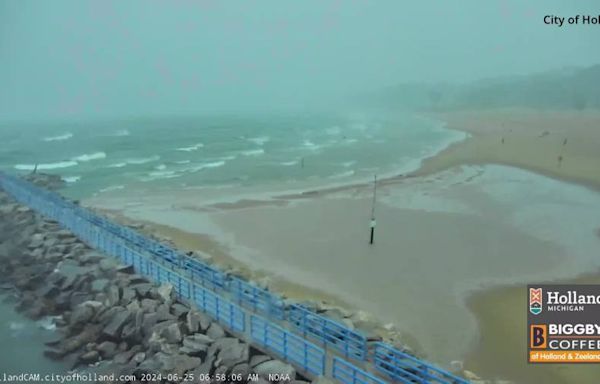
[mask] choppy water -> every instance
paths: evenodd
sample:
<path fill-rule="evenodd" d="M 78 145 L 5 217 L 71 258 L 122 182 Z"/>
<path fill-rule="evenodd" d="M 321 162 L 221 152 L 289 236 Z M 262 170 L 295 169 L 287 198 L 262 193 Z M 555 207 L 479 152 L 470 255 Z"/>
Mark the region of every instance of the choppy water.
<path fill-rule="evenodd" d="M 168 185 L 186 187 L 213 185 L 251 186 L 273 183 L 295 183 L 308 180 L 326 183 L 337 183 L 371 176 L 375 173 L 400 172 L 415 169 L 422 158 L 429 156 L 443 148 L 450 142 L 461 139 L 464 134 L 444 129 L 440 123 L 419 117 L 405 116 L 388 117 L 359 115 L 348 116 L 324 115 L 274 115 L 270 116 L 216 116 L 191 118 L 134 119 L 117 121 L 40 124 L 7 124 L 0 126 L 0 134 L 5 144 L 0 147 L 0 169 L 28 173 L 38 164 L 38 169 L 61 174 L 74 187 L 69 190 L 80 197 L 129 187 L 140 184 L 158 188 Z"/>
<path fill-rule="evenodd" d="M 45 347 L 43 343 L 55 337 L 50 325 L 51 321 L 33 321 L 16 312 L 12 302 L 4 302 L 6 295 L 0 294 L 0 346 L 0 380 L 2 380 L 3 374 L 16 375 L 24 373 L 41 374 L 63 374 L 69 370 L 65 363 L 57 362 L 48 359 L 42 354 Z"/>

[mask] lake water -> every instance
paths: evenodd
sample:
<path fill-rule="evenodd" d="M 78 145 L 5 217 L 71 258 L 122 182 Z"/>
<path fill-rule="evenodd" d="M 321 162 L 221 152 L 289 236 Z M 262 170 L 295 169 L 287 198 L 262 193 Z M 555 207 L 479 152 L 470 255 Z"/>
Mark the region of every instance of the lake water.
<path fill-rule="evenodd" d="M 389 116 L 358 114 L 289 114 L 283 115 L 212 116 L 189 118 L 134 119 L 113 121 L 66 123 L 6 124 L 0 127 L 4 144 L 0 149 L 0 169 L 15 172 L 30 172 L 37 164 L 38 170 L 61 174 L 71 184 L 68 193 L 75 198 L 135 187 L 157 189 L 164 187 L 192 188 L 202 186 L 222 186 L 236 188 L 285 185 L 293 188 L 305 182 L 322 185 L 350 182 L 357 179 L 371 178 L 374 173 L 405 172 L 416 169 L 423 158 L 430 156 L 453 142 L 464 138 L 465 134 L 445 129 L 442 123 L 416 116 L 404 115 Z"/>

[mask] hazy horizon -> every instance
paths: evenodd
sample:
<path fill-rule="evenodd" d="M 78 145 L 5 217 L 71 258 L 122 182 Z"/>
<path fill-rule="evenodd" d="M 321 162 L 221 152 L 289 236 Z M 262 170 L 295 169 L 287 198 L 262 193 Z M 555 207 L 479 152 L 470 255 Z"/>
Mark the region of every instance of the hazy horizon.
<path fill-rule="evenodd" d="M 207 114 L 232 111 L 310 110 L 340 107 L 348 97 L 405 82 L 467 82 L 490 77 L 533 74 L 568 67 L 583 67 L 600 63 L 600 53 L 595 48 L 600 32 L 594 25 L 564 26 L 544 25 L 543 17 L 548 14 L 565 16 L 598 12 L 593 1 L 578 1 L 565 5 L 558 1 L 540 1 L 523 5 L 517 1 L 465 2 L 459 6 L 428 1 L 408 6 L 390 1 L 328 1 L 237 3 L 209 1 L 155 1 L 103 2 L 65 1 L 45 2 L 0 0 L 0 108 L 0 121 L 81 119 Z"/>

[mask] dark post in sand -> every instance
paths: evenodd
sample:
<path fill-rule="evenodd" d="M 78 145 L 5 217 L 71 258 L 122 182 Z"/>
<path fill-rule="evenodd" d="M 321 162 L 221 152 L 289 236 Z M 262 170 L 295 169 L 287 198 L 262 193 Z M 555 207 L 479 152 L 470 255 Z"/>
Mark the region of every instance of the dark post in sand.
<path fill-rule="evenodd" d="M 372 208 L 370 226 L 370 244 L 374 244 L 374 233 L 376 224 L 375 215 L 376 192 L 376 190 L 377 177 L 375 174 L 374 176 L 374 182 L 373 195 Z"/>

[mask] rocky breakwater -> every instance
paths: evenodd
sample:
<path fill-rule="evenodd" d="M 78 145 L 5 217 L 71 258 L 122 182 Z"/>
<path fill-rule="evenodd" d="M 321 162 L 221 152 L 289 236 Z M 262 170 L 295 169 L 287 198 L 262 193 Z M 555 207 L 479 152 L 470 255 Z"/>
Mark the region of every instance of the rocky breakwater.
<path fill-rule="evenodd" d="M 15 203 L 6 193 L 0 190 L 0 286 L 15 292 L 17 309 L 34 319 L 53 315 L 57 328 L 57 338 L 48 343 L 45 353 L 48 358 L 65 360 L 76 370 L 93 370 L 99 374 L 135 377 L 137 381 L 176 382 L 185 379 L 196 382 L 214 380 L 226 382 L 267 381 L 276 377 L 300 383 L 304 382 L 291 365 L 264 355 L 243 341 L 228 334 L 220 325 L 204 314 L 177 300 L 171 285 L 154 285 L 142 276 L 135 274 L 131 267 L 120 265 L 114 260 L 89 248 L 68 231 L 63 229 L 56 223 L 45 219 L 28 208 Z"/>

